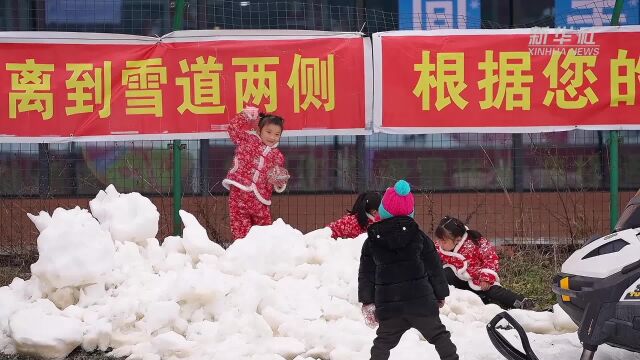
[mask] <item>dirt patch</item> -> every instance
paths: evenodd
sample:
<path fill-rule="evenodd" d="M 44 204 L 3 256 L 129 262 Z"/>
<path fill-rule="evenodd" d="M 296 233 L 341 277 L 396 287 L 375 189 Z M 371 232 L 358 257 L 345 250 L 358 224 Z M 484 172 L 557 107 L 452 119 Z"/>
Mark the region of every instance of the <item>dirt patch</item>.
<path fill-rule="evenodd" d="M 116 358 L 108 356 L 107 353 L 97 351 L 90 353 L 85 352 L 79 348 L 76 349 L 64 359 L 71 360 L 116 360 L 121 358 Z M 35 357 L 24 355 L 18 355 L 20 354 L 12 355 L 7 355 L 0 353 L 0 360 L 42 360 L 42 359 Z"/>

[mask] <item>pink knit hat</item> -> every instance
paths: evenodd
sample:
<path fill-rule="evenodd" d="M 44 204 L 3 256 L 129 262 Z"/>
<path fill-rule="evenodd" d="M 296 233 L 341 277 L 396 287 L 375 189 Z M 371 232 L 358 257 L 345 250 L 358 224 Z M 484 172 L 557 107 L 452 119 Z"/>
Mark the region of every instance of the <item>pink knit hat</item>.
<path fill-rule="evenodd" d="M 413 194 L 410 192 L 411 190 L 409 183 L 404 180 L 399 180 L 394 186 L 387 189 L 382 199 L 379 209 L 380 218 L 384 219 L 396 216 L 409 216 L 413 217 L 414 213 L 414 207 L 415 203 Z"/>

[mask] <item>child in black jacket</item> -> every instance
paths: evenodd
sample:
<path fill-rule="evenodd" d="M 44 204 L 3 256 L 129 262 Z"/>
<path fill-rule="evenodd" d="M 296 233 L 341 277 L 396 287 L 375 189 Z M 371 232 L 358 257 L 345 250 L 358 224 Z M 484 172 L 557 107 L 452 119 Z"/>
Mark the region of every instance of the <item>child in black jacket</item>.
<path fill-rule="evenodd" d="M 363 306 L 363 313 L 368 324 L 380 323 L 371 351 L 371 360 L 389 359 L 390 352 L 399 342 L 401 337 L 408 329 L 415 328 L 434 346 L 442 360 L 459 360 L 456 347 L 450 339 L 450 334 L 440 320 L 439 311 L 449 293 L 447 281 L 434 243 L 419 227 L 413 219 L 414 199 L 407 181 L 399 180 L 394 187 L 386 190 L 379 208 L 379 214 L 382 220 L 371 225 L 368 229 L 368 236 L 363 245 L 360 263 L 358 282 L 358 297 Z"/>

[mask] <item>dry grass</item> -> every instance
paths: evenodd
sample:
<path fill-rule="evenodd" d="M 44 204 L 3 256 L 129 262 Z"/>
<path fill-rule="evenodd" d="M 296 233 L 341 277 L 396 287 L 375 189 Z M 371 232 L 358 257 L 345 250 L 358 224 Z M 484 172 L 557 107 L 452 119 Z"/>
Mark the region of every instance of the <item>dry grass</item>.
<path fill-rule="evenodd" d="M 537 310 L 549 310 L 556 302 L 556 296 L 551 290 L 551 286 L 553 278 L 558 271 L 566 258 L 575 250 L 567 246 L 549 245 L 543 246 L 522 246 L 514 248 L 500 249 L 501 267 L 500 272 L 502 285 L 516 292 L 533 299 L 536 303 Z"/>
<path fill-rule="evenodd" d="M 6 255 L 0 256 L 0 286 L 4 286 L 9 285 L 14 278 L 18 277 L 24 279 L 28 279 L 30 276 L 30 265 L 38 259 L 36 255 L 29 254 L 27 255 Z"/>

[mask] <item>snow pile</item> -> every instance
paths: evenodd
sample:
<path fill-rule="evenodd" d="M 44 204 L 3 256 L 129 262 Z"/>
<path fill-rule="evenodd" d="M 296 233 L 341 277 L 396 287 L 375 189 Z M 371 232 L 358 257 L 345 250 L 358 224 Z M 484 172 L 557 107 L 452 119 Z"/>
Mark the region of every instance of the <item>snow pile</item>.
<path fill-rule="evenodd" d="M 368 359 L 375 331 L 365 326 L 357 299 L 357 274 L 363 237 L 334 241 L 326 228 L 304 235 L 280 220 L 269 226 L 252 228 L 246 238 L 236 242 L 226 251 L 208 239 L 206 231 L 190 213 L 180 211 L 185 228 L 183 237 L 168 237 L 161 243 L 157 240 L 158 212 L 151 202 L 138 194 L 119 194 L 111 185 L 91 202 L 91 213 L 77 208 L 70 210 L 57 209 L 51 217 L 45 213 L 31 217 L 41 233 L 38 239 L 39 261 L 33 265 L 33 276 L 27 281 L 16 279 L 8 286 L 0 288 L 0 351 L 7 354 L 19 352 L 50 358 L 62 358 L 79 345 L 86 351 L 112 349 L 112 355 L 151 360 L 174 358 L 189 359 L 336 359 Z M 486 306 L 472 293 L 453 289 L 441 316 L 459 350 L 462 359 L 502 359 L 490 344 L 485 329 L 485 323 L 501 310 L 495 305 Z M 532 344 L 541 357 L 577 358 L 581 348 L 573 325 L 566 315 L 556 308 L 555 313 L 511 312 L 525 328 L 540 334 L 531 334 Z M 411 329 L 392 353 L 391 359 L 426 358 L 438 358 L 434 348 Z M 603 345 L 597 355 L 617 360 L 631 354 Z M 517 342 L 515 331 L 504 331 L 504 335 Z"/>
<path fill-rule="evenodd" d="M 59 208 L 54 211 L 52 216 L 42 210 L 38 216 L 28 214 L 29 218 L 35 223 L 40 233 L 37 242 L 39 257 L 38 261 L 31 266 L 31 271 L 34 277 L 53 290 L 67 288 L 70 292 L 72 288 L 103 281 L 104 277 L 111 273 L 113 267 L 115 251 L 114 244 L 110 233 L 102 229 L 99 223 L 87 210 L 77 207 L 70 210 Z"/>

